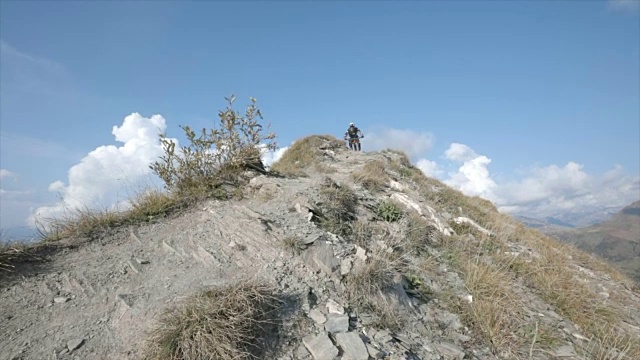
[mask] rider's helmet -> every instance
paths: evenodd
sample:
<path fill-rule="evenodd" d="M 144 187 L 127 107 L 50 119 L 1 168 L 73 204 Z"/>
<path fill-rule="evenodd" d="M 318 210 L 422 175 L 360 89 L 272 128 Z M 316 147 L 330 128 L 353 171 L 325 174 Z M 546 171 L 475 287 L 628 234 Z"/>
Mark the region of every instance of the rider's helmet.
<path fill-rule="evenodd" d="M 355 125 L 352 121 L 349 125 L 350 127 L 355 126 Z"/>

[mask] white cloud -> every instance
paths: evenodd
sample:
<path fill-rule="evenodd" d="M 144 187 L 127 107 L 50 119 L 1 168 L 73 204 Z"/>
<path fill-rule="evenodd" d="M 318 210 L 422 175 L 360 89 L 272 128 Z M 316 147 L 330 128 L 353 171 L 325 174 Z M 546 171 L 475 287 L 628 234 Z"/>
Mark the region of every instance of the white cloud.
<path fill-rule="evenodd" d="M 449 147 L 445 152 L 445 157 L 450 160 L 459 162 L 463 162 L 471 160 L 476 158 L 479 156 L 471 148 L 464 144 L 456 143 L 452 143 Z"/>
<path fill-rule="evenodd" d="M 372 131 L 370 134 L 364 133 L 365 137 L 362 141 L 363 143 L 363 150 L 365 149 L 374 151 L 381 150 L 388 148 L 404 151 L 411 159 L 415 159 L 419 157 L 424 157 L 427 152 L 433 147 L 434 141 L 434 137 L 431 133 L 425 132 L 417 132 L 412 130 L 406 129 L 383 128 L 381 129 Z"/>
<path fill-rule="evenodd" d="M 65 187 L 65 183 L 59 180 L 57 180 L 49 185 L 48 190 L 48 191 L 53 192 L 63 191 Z"/>
<path fill-rule="evenodd" d="M 438 177 L 443 174 L 443 171 L 438 164 L 434 161 L 433 161 L 426 159 L 419 159 L 416 163 L 416 167 L 422 171 L 425 175 L 432 177 Z"/>
<path fill-rule="evenodd" d="M 569 161 L 565 166 L 552 165 L 532 168 L 520 179 L 506 182 L 496 182 L 488 168 L 492 161 L 488 156 L 478 154 L 467 145 L 453 142 L 444 153 L 444 159 L 453 164 L 461 164 L 457 170 L 442 177 L 442 165 L 425 159 L 419 160 L 415 165 L 429 176 L 438 176 L 446 184 L 470 196 L 480 196 L 493 202 L 504 212 L 534 216 L 552 216 L 566 212 L 589 211 L 600 209 L 622 207 L 640 198 L 640 176 L 631 176 L 619 165 L 601 175 L 586 173 L 584 165 Z"/>
<path fill-rule="evenodd" d="M 288 147 L 279 148 L 274 151 L 268 151 L 264 145 L 261 150 L 262 156 L 261 154 L 261 158 L 263 162 L 267 168 L 271 166 L 274 162 L 278 161 L 286 151 Z"/>
<path fill-rule="evenodd" d="M 470 196 L 479 196 L 487 198 L 491 200 L 495 198 L 494 191 L 496 187 L 496 183 L 491 177 L 488 166 L 492 161 L 487 156 L 477 154 L 471 148 L 466 145 L 453 142 L 445 152 L 445 157 L 450 160 L 455 162 L 462 163 L 457 172 L 450 173 L 448 179 L 444 181 L 446 184 L 455 188 Z"/>
<path fill-rule="evenodd" d="M 621 166 L 617 166 L 601 175 L 593 175 L 586 172 L 583 165 L 574 162 L 570 162 L 561 167 L 554 165 L 532 169 L 529 175 L 520 180 L 504 184 L 499 187 L 499 196 L 501 200 L 500 209 L 506 212 L 519 213 L 538 216 L 549 216 L 566 211 L 586 211 L 591 209 L 621 207 L 640 199 L 640 177 L 627 175 Z"/>
<path fill-rule="evenodd" d="M 125 118 L 121 126 L 114 126 L 112 132 L 116 141 L 124 144 L 118 147 L 113 145 L 100 146 L 86 155 L 80 162 L 69 169 L 67 183 L 58 180 L 49 185 L 49 191 L 60 192 L 62 197 L 61 201 L 55 205 L 39 207 L 31 215 L 29 222 L 34 225 L 36 219 L 44 220 L 65 215 L 67 211 L 87 206 L 108 206 L 116 202 L 117 193 L 121 191 L 124 183 L 134 183 L 151 173 L 150 164 L 164 153 L 158 135 L 166 129 L 165 119 L 159 115 L 146 118 L 137 113 L 133 113 Z"/>
<path fill-rule="evenodd" d="M 4 169 L 0 169 L 0 179 L 7 178 L 11 178 L 15 180 L 16 178 L 16 174 L 8 170 Z"/>

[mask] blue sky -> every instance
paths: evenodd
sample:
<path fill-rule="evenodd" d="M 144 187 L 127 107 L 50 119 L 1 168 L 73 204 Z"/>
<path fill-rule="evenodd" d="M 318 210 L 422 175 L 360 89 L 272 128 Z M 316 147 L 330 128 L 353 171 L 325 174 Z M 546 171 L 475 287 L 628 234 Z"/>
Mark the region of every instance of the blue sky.
<path fill-rule="evenodd" d="M 304 135 L 330 133 L 340 137 L 352 120 L 365 132 L 364 148 L 404 147 L 424 171 L 472 195 L 480 195 L 497 202 L 505 211 L 540 215 L 591 207 L 615 207 L 640 199 L 640 7 L 636 0 L 610 1 L 549 1 L 287 2 L 73 2 L 1 1 L 0 6 L 1 73 L 0 86 L 2 227 L 21 226 L 36 209 L 81 192 L 89 204 L 113 201 L 113 194 L 122 194 L 113 181 L 97 186 L 87 174 L 111 172 L 107 165 L 149 160 L 126 152 L 122 144 L 131 139 L 129 147 L 139 146 L 137 127 L 148 129 L 152 115 L 161 114 L 169 136 L 182 137 L 178 125 L 211 126 L 227 95 L 235 93 L 239 110 L 254 96 L 283 147 Z M 146 174 L 128 170 L 119 166 L 124 180 L 133 183 Z M 119 142 L 111 129 L 119 126 L 122 134 Z M 134 153 L 153 157 L 154 151 L 141 150 Z M 131 113 L 139 113 L 139 118 L 123 122 Z"/>

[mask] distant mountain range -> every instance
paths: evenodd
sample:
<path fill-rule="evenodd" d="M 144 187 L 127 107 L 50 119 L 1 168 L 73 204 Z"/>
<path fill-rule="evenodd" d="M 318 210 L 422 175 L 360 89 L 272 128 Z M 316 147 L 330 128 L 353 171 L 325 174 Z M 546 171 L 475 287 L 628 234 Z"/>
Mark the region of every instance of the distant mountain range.
<path fill-rule="evenodd" d="M 608 220 L 622 210 L 623 206 L 617 207 L 603 207 L 587 210 L 558 213 L 551 216 L 542 217 L 538 217 L 527 215 L 515 215 L 514 217 L 528 226 L 543 230 L 549 228 L 553 229 L 560 228 L 581 228 L 599 224 Z"/>
<path fill-rule="evenodd" d="M 540 229 L 541 231 L 562 241 L 573 244 L 584 250 L 597 255 L 607 260 L 622 271 L 640 282 L 640 200 L 623 208 L 604 221 L 584 227 L 579 227 L 565 219 L 561 220 L 556 217 L 551 218 L 539 219 L 521 216 L 516 217 L 527 226 Z"/>

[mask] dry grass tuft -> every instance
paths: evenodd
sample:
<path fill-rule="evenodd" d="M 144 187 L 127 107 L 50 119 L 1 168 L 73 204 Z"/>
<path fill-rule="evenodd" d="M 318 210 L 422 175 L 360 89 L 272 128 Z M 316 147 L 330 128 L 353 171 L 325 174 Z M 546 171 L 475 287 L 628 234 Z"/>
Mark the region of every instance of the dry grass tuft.
<path fill-rule="evenodd" d="M 351 222 L 356 219 L 356 207 L 358 203 L 357 197 L 353 189 L 345 184 L 341 185 L 336 184 L 331 181 L 328 185 L 323 186 L 320 190 L 320 200 L 319 205 L 322 212 L 319 225 L 327 231 L 343 236 L 350 236 L 353 230 Z"/>
<path fill-rule="evenodd" d="M 352 238 L 354 243 L 364 249 L 366 249 L 369 247 L 369 243 L 373 235 L 373 229 L 371 223 L 367 221 L 361 220 L 356 220 L 353 224 Z"/>
<path fill-rule="evenodd" d="M 509 284 L 513 281 L 507 270 L 499 265 L 485 263 L 476 258 L 469 261 L 463 272 L 463 278 L 468 291 L 473 297 L 473 302 L 463 307 L 464 311 L 472 324 L 477 327 L 493 347 L 496 352 L 514 353 L 516 349 L 523 345 L 523 339 L 513 334 L 526 323 L 519 311 L 524 305 L 511 289 Z"/>
<path fill-rule="evenodd" d="M 368 161 L 362 168 L 361 168 L 353 172 L 351 175 L 355 182 L 359 183 L 366 189 L 370 191 L 382 191 L 388 184 L 390 179 L 386 172 L 384 163 L 380 160 Z"/>
<path fill-rule="evenodd" d="M 67 210 L 65 215 L 52 219 L 44 219 L 44 223 L 38 226 L 41 241 L 56 241 L 67 238 L 77 238 L 84 237 L 91 238 L 102 235 L 116 228 L 127 225 L 150 221 L 160 216 L 165 216 L 196 203 L 197 199 L 182 198 L 157 190 L 151 190 L 136 195 L 130 202 L 131 206 L 128 210 L 122 211 L 106 209 L 100 210 L 85 208 Z"/>
<path fill-rule="evenodd" d="M 349 303 L 353 304 L 362 311 L 369 312 L 377 317 L 375 325 L 393 330 L 401 329 L 403 322 L 403 317 L 398 310 L 389 300 L 388 294 L 394 286 L 394 277 L 396 273 L 393 262 L 389 260 L 383 250 L 379 249 L 369 257 L 365 263 L 358 263 L 346 279 L 347 286 L 346 286 Z"/>
<path fill-rule="evenodd" d="M 200 292 L 188 298 L 180 305 L 166 310 L 162 313 L 150 336 L 147 359 L 168 360 L 240 359 L 262 358 L 265 350 L 264 345 L 276 323 L 276 317 L 280 302 L 273 294 L 274 288 L 259 282 L 244 280 L 231 285 L 223 286 Z"/>
<path fill-rule="evenodd" d="M 15 242 L 11 242 L 0 237 L 0 272 L 10 272 L 14 269 L 16 264 L 25 260 L 34 256 L 30 254 L 30 248 L 26 245 L 21 243 Z"/>
<path fill-rule="evenodd" d="M 320 149 L 335 150 L 345 147 L 343 142 L 330 135 L 314 135 L 297 140 L 290 148 L 288 148 L 282 157 L 271 166 L 270 170 L 282 174 L 294 176 L 307 176 L 306 171 L 314 167 L 321 172 L 329 172 L 333 171 L 319 161 L 322 155 Z"/>
<path fill-rule="evenodd" d="M 406 252 L 415 252 L 418 254 L 430 243 L 436 234 L 437 230 L 424 219 L 413 212 L 405 217 L 404 222 L 405 220 L 404 243 L 403 245 Z"/>
<path fill-rule="evenodd" d="M 596 336 L 592 339 L 587 347 L 586 352 L 595 360 L 623 360 L 640 359 L 640 338 L 630 336 L 624 332 L 609 325 L 603 324 L 596 331 Z"/>

